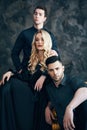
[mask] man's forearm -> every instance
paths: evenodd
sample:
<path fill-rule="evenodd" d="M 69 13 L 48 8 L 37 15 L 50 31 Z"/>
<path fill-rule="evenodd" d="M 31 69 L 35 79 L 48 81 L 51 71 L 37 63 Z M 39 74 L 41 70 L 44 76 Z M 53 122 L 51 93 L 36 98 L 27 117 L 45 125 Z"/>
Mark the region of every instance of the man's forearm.
<path fill-rule="evenodd" d="M 73 110 L 77 107 L 82 103 L 87 100 L 87 88 L 85 87 L 81 88 L 79 88 L 76 92 L 73 98 L 70 103 L 69 103 L 67 107 L 72 109 Z"/>

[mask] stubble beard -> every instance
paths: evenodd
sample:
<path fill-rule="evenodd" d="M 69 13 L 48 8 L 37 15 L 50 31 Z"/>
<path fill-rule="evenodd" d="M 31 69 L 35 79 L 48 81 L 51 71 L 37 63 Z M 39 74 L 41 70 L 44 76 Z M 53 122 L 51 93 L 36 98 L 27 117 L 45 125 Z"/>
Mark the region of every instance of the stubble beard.
<path fill-rule="evenodd" d="M 56 79 L 54 78 L 53 80 L 56 85 L 59 85 L 61 82 L 64 76 L 64 74 L 62 74 L 60 78 Z"/>

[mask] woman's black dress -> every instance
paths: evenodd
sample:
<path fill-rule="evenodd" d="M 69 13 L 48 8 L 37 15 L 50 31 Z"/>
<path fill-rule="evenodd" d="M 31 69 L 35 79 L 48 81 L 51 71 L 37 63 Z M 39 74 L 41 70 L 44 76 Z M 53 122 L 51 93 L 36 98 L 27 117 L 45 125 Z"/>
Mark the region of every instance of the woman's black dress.
<path fill-rule="evenodd" d="M 38 102 L 38 98 L 39 100 L 41 95 L 42 96 L 41 100 L 43 100 L 44 99 L 42 95 L 42 93 L 45 97 L 44 93 L 44 89 L 43 88 L 40 95 L 39 92 L 35 92 L 33 88 L 35 83 L 37 80 L 42 74 L 42 72 L 40 70 L 40 66 L 38 66 L 36 71 L 32 76 L 27 69 L 22 72 L 22 74 L 16 74 L 11 78 L 10 79 L 5 85 L 1 86 L 1 93 L 0 98 L 1 96 L 0 110 L 1 115 L 0 113 L 1 126 L 0 124 L 1 129 L 0 130 L 36 130 L 38 126 L 35 126 L 39 119 L 38 112 L 39 114 L 39 110 L 43 109 L 38 107 L 40 107 L 39 103 L 43 102 L 41 101 Z M 37 108 L 39 108 L 39 109 L 38 111 Z M 43 104 L 45 103 L 44 101 Z M 38 104 L 37 106 L 35 105 Z M 36 117 L 37 115 L 38 117 Z M 40 122 L 39 123 L 40 125 Z"/>

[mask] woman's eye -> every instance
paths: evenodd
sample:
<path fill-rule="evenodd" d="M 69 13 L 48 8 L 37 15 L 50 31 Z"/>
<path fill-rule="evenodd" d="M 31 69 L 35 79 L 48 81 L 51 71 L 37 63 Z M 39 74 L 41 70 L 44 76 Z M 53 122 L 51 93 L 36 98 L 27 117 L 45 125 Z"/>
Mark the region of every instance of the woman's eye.
<path fill-rule="evenodd" d="M 36 39 L 36 41 L 39 41 L 39 39 Z"/>

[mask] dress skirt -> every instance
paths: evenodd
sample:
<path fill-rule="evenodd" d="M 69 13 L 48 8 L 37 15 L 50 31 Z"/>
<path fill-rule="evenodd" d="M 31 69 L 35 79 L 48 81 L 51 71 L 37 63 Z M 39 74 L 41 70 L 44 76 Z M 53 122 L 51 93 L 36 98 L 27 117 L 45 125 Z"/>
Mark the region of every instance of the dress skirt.
<path fill-rule="evenodd" d="M 11 78 L 5 85 L 1 86 L 1 90 L 0 95 L 1 99 L 0 100 L 1 101 L 0 104 L 0 110 L 1 108 L 0 113 L 1 113 L 0 115 L 1 127 L 0 125 L 1 129 L 2 130 L 31 130 L 33 129 L 33 125 L 34 103 L 35 105 L 34 100 L 34 95 L 32 91 L 27 82 L 24 82 L 16 78 Z"/>

